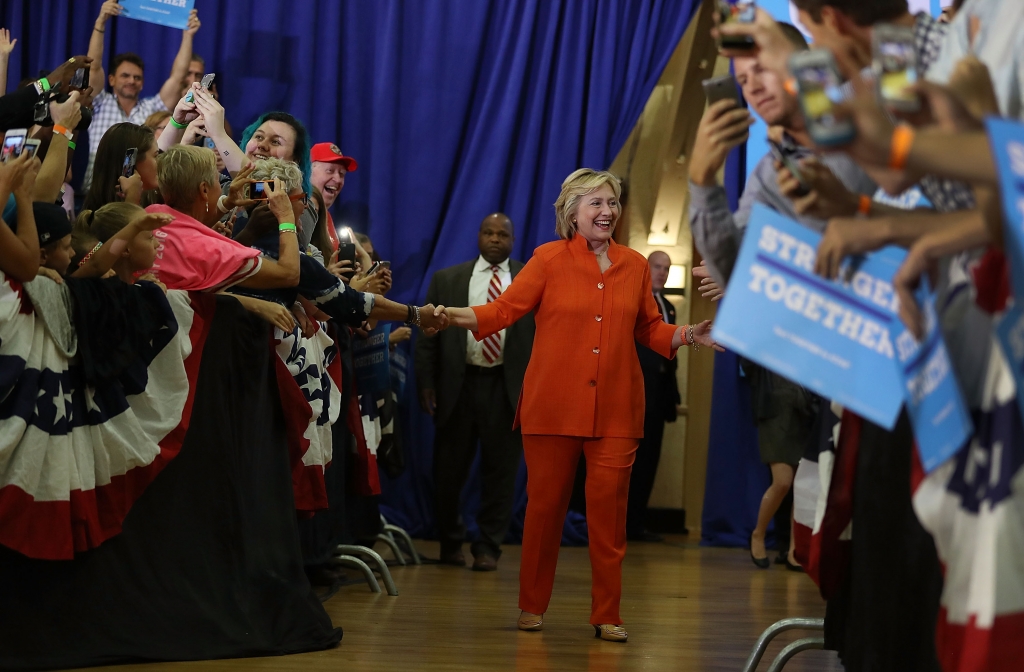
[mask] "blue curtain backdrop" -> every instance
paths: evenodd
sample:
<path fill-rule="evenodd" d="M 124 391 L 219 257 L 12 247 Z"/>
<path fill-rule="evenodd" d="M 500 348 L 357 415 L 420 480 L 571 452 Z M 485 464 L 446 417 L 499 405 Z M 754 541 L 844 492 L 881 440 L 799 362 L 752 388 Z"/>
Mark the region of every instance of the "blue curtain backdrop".
<path fill-rule="evenodd" d="M 202 27 L 195 39 L 195 52 L 204 56 L 236 134 L 265 110 L 285 110 L 305 121 L 315 142 L 332 141 L 360 162 L 334 208 L 336 222 L 369 233 L 383 258 L 392 260 L 395 273 L 394 299 L 405 302 L 422 299 L 432 272 L 477 256 L 475 231 L 484 215 L 499 210 L 510 215 L 516 226 L 515 258 L 528 259 L 535 247 L 554 238 L 552 206 L 564 177 L 579 166 L 608 167 L 637 120 L 657 80 L 699 4 L 698 0 L 373 0 L 197 0 Z M 101 0 L 3 0 L 0 20 L 19 41 L 10 63 L 10 84 L 85 52 Z M 409 380 L 401 413 L 409 466 L 403 477 L 385 484 L 386 515 L 418 535 L 432 532 L 432 421 L 415 408 L 415 380 Z M 180 43 L 181 31 L 117 18 L 107 28 L 106 59 L 122 51 L 136 51 L 146 62 L 145 96 L 157 94 Z M 566 540 L 581 540 L 576 525 Z"/>

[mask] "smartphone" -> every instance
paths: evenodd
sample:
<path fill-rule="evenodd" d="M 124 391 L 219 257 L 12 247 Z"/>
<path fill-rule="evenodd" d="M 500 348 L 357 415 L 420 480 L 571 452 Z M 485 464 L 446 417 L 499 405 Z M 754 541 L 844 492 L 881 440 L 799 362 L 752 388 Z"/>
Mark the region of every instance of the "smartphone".
<path fill-rule="evenodd" d="M 209 149 L 216 150 L 216 146 L 214 141 L 209 137 L 204 138 L 204 146 Z"/>
<path fill-rule="evenodd" d="M 271 191 L 273 191 L 273 182 L 265 181 L 254 181 L 249 185 L 248 198 L 252 200 L 268 200 Z"/>
<path fill-rule="evenodd" d="M 137 148 L 129 148 L 125 153 L 122 169 L 122 177 L 131 177 L 135 171 L 137 156 Z"/>
<path fill-rule="evenodd" d="M 772 155 L 778 161 L 790 172 L 799 183 L 800 187 L 795 193 L 796 196 L 805 196 L 810 193 L 810 187 L 802 173 L 799 164 L 790 157 L 786 156 L 781 146 L 777 143 L 769 139 L 768 141 Z"/>
<path fill-rule="evenodd" d="M 756 0 L 716 0 L 720 26 L 730 23 L 753 23 L 756 18 Z M 720 41 L 721 48 L 738 49 L 752 49 L 755 45 L 753 38 L 748 36 L 721 36 Z"/>
<path fill-rule="evenodd" d="M 89 68 L 84 67 L 76 70 L 70 79 L 69 86 L 70 89 L 83 90 L 89 87 Z"/>
<path fill-rule="evenodd" d="M 724 99 L 729 99 L 733 100 L 740 106 L 740 95 L 734 79 L 731 75 L 724 75 L 719 77 L 703 80 L 702 85 L 705 92 L 708 106 Z"/>
<path fill-rule="evenodd" d="M 834 106 L 844 101 L 842 81 L 835 58 L 830 51 L 821 49 L 794 53 L 789 59 L 789 68 L 796 82 L 797 96 L 811 137 L 817 145 L 830 146 L 845 144 L 855 138 L 855 128 L 851 121 L 838 118 L 834 111 Z"/>
<path fill-rule="evenodd" d="M 25 140 L 21 153 L 30 155 L 28 157 L 35 157 L 42 142 L 38 139 L 29 138 Z"/>
<path fill-rule="evenodd" d="M 11 129 L 6 132 L 3 143 L 3 147 L 0 151 L 0 162 L 6 162 L 11 158 L 17 158 L 20 154 L 27 138 L 27 129 L 21 128 L 19 129 Z"/>
<path fill-rule="evenodd" d="M 355 264 L 356 252 L 355 245 L 353 242 L 339 241 L 338 255 L 337 257 L 338 261 L 343 261 L 347 260 Z"/>
<path fill-rule="evenodd" d="M 200 84 L 202 89 L 209 90 L 212 85 L 215 78 L 215 73 L 208 73 L 202 77 Z M 186 94 L 185 101 L 189 103 L 193 102 L 194 98 L 194 92 L 191 90 Z"/>
<path fill-rule="evenodd" d="M 879 97 L 885 105 L 895 110 L 906 112 L 915 112 L 920 110 L 920 101 L 916 93 L 906 90 L 918 82 L 917 58 L 913 28 L 884 24 L 872 28 L 873 68 Z"/>

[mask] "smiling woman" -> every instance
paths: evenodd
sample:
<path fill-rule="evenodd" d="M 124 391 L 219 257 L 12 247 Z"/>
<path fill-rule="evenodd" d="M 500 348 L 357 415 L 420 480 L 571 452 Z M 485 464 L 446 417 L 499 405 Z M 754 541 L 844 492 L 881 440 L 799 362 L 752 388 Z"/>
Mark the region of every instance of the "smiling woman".
<path fill-rule="evenodd" d="M 479 341 L 500 331 L 533 310 L 537 330 L 514 424 L 521 428 L 528 471 L 528 501 L 523 539 L 519 629 L 540 630 L 551 595 L 562 528 L 580 455 L 587 455 L 587 515 L 593 573 L 592 623 L 602 639 L 624 642 L 627 637 L 619 613 L 628 485 L 635 452 L 643 430 L 645 405 L 643 379 L 635 347 L 636 341 L 670 359 L 683 344 L 715 345 L 709 335 L 710 323 L 681 327 L 666 324 L 654 298 L 648 263 L 642 255 L 611 240 L 620 213 L 618 180 L 608 172 L 580 168 L 565 179 L 556 204 L 556 230 L 561 240 L 542 245 L 501 297 L 483 306 L 446 309 L 452 324 L 472 330 Z M 568 399 L 574 403 L 552 403 Z"/>

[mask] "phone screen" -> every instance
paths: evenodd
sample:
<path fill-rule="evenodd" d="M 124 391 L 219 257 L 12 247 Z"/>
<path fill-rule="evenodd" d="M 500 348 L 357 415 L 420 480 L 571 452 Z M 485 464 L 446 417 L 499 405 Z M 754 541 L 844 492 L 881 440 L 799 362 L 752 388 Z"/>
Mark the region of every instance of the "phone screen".
<path fill-rule="evenodd" d="M 917 82 L 917 73 L 914 65 L 916 58 L 915 48 L 913 42 L 897 41 L 884 41 L 879 44 L 877 58 L 880 66 L 879 79 L 880 93 L 885 100 L 912 104 L 916 102 L 916 95 L 906 90 Z"/>
<path fill-rule="evenodd" d="M 73 74 L 69 84 L 69 88 L 81 90 L 88 87 L 88 75 L 89 73 L 87 68 L 79 68 Z"/>
<path fill-rule="evenodd" d="M 41 142 L 38 140 L 26 140 L 23 146 L 21 154 L 22 153 L 26 154 L 30 157 L 34 157 L 39 149 Z"/>
<path fill-rule="evenodd" d="M 721 24 L 732 23 L 753 23 L 756 17 L 756 0 L 718 0 L 719 14 Z"/>
<path fill-rule="evenodd" d="M 256 181 L 251 184 L 250 191 L 250 198 L 253 200 L 269 200 L 269 193 L 270 189 L 267 188 L 267 182 L 263 181 Z"/>
<path fill-rule="evenodd" d="M 26 131 L 21 131 L 16 133 L 8 132 L 4 138 L 3 145 L 2 154 L 0 154 L 0 161 L 5 162 L 10 158 L 16 158 L 20 153 L 24 145 L 27 133 Z"/>
<path fill-rule="evenodd" d="M 833 69 L 826 65 L 809 65 L 801 68 L 795 74 L 804 112 L 810 123 L 829 128 L 835 125 L 837 121 L 833 109 L 834 104 L 842 102 L 844 98 L 839 77 Z"/>
<path fill-rule="evenodd" d="M 134 174 L 135 170 L 137 152 L 137 148 L 131 148 L 126 151 L 123 163 L 122 176 L 126 177 L 130 177 Z"/>

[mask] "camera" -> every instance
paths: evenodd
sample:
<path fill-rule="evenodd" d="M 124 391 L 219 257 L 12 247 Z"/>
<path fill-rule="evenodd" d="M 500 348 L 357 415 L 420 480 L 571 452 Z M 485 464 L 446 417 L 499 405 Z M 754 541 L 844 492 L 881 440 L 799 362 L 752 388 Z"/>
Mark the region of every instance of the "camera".
<path fill-rule="evenodd" d="M 52 85 L 51 89 L 43 94 L 35 104 L 33 117 L 34 123 L 43 126 L 53 126 L 54 122 L 50 113 L 50 102 L 60 104 L 66 102 L 69 98 L 71 94 L 64 93 L 60 93 L 60 81 Z M 82 107 L 81 112 L 82 117 L 81 120 L 74 130 L 81 131 L 87 129 L 91 123 L 93 114 L 92 110 L 86 107 Z"/>

